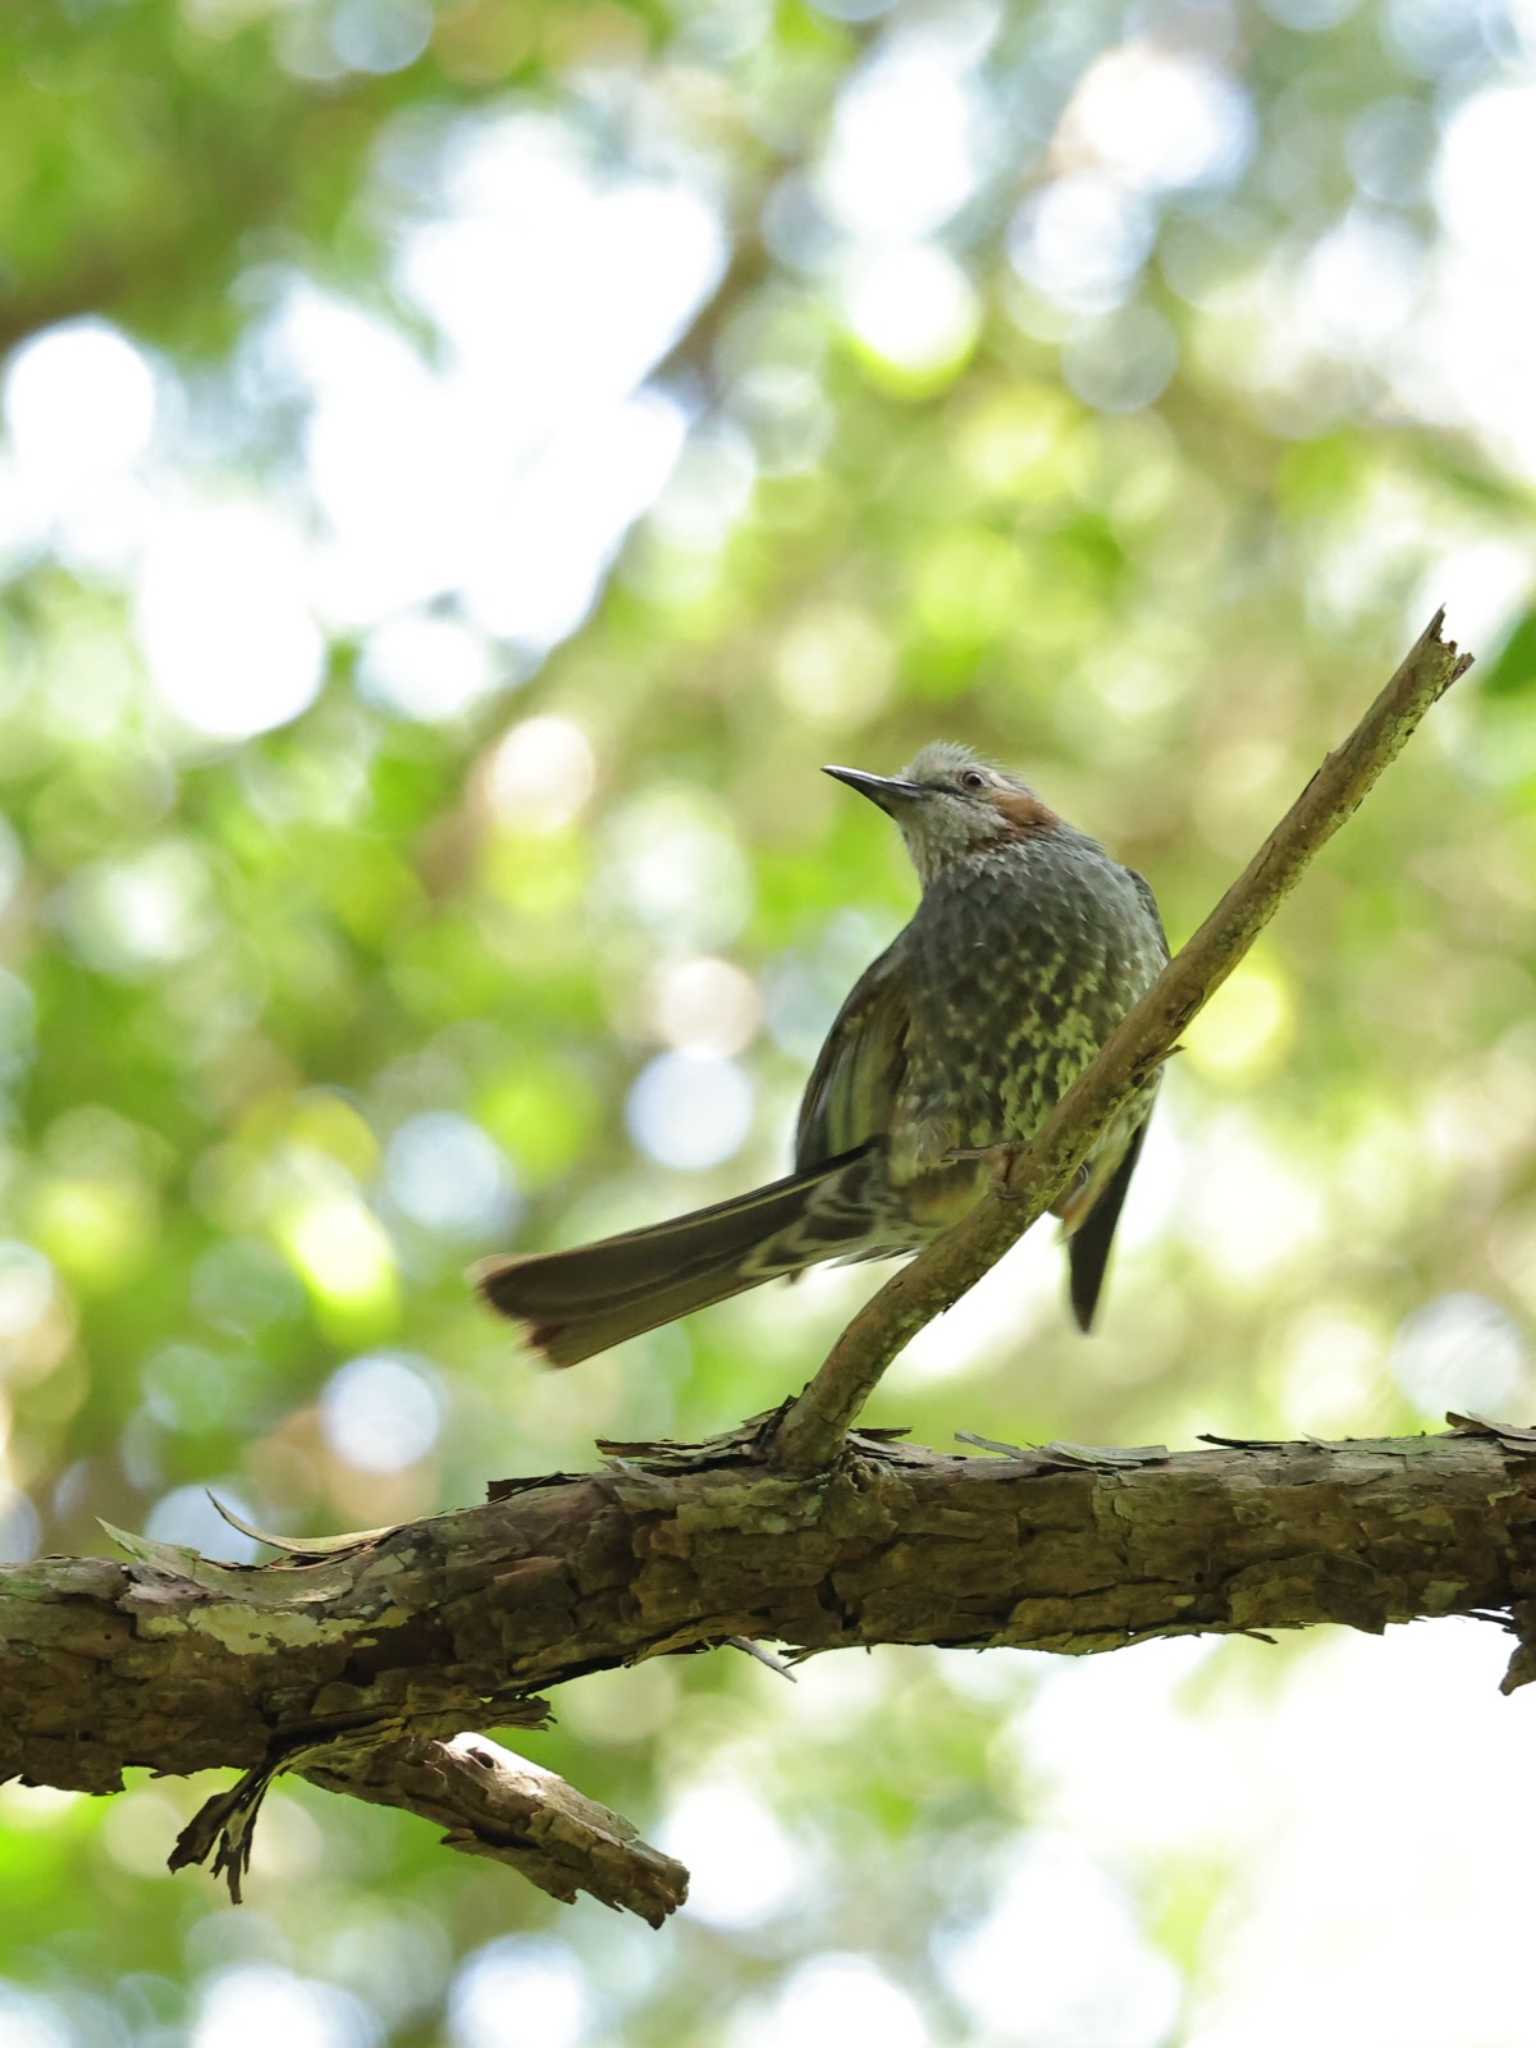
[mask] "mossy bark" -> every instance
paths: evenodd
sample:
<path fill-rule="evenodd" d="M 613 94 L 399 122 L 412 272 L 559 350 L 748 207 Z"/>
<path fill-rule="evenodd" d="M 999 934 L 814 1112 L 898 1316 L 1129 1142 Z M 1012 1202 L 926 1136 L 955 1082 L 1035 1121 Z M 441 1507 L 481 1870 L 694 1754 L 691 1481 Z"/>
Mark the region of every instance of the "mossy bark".
<path fill-rule="evenodd" d="M 561 1898 L 582 1889 L 658 1924 L 686 1893 L 686 1873 L 571 1788 L 465 1731 L 472 1726 L 538 1725 L 548 1711 L 540 1693 L 604 1668 L 736 1642 L 775 1641 L 802 1655 L 892 1643 L 1097 1653 L 1176 1633 L 1263 1633 L 1333 1622 L 1361 1629 L 1457 1613 L 1501 1621 L 1519 1638 L 1506 1687 L 1531 1677 L 1536 1616 L 1536 1435 L 1476 1423 L 1437 1437 L 1096 1452 L 1069 1445 L 959 1457 L 857 1435 L 831 1471 L 798 1477 L 764 1462 L 776 1416 L 702 1446 L 620 1445 L 600 1471 L 505 1483 L 487 1505 L 293 1552 L 261 1567 L 217 1564 L 180 1548 L 122 1536 L 129 1560 L 53 1559 L 0 1568 L 0 1777 L 102 1794 L 134 1764 L 177 1775 L 232 1765 L 247 1775 L 209 1801 L 177 1846 L 174 1862 L 214 1860 L 237 1894 L 261 1797 L 274 1774 L 294 1770 L 331 1789 L 407 1808 L 446 1826 L 449 1845 L 498 1858 Z"/>
<path fill-rule="evenodd" d="M 1521 1433 L 1463 1432 L 1437 1437 L 1098 1454 L 1061 1447 L 1002 1456 L 950 1456 L 858 1436 L 833 1472 L 801 1478 L 764 1467 L 746 1434 L 695 1450 L 636 1446 L 593 1473 L 515 1483 L 489 1504 L 372 1534 L 348 1549 L 242 1568 L 139 1542 L 132 1560 L 52 1559 L 0 1569 L 0 1775 L 95 1792 L 113 1789 L 129 1764 L 175 1773 L 266 1763 L 278 1747 L 456 1734 L 464 1725 L 536 1722 L 541 1690 L 644 1657 L 704 1649 L 733 1636 L 777 1641 L 807 1652 L 905 1642 L 975 1649 L 1008 1645 L 1082 1655 L 1175 1633 L 1283 1630 L 1331 1622 L 1362 1628 L 1449 1614 L 1511 1615 L 1536 1593 L 1536 1449 Z"/>

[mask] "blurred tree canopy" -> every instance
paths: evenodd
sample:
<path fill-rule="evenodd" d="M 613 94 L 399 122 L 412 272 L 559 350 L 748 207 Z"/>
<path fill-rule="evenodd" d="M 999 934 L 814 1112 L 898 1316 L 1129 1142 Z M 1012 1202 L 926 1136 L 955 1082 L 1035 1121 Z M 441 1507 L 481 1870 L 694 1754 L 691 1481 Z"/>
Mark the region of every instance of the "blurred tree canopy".
<path fill-rule="evenodd" d="M 1451 1404 L 1527 1417 L 1536 1290 L 1536 608 L 1526 199 L 1536 164 L 1536 22 L 1516 1 L 1148 0 L 623 4 L 612 0 L 25 0 L 0 21 L 0 1557 L 100 1548 L 96 1518 L 241 1556 L 204 1487 L 275 1529 L 365 1526 L 478 1498 L 488 1477 L 588 1463 L 593 1436 L 701 1435 L 781 1398 L 876 1279 L 864 1271 L 749 1295 L 562 1377 L 537 1377 L 466 1293 L 469 1258 L 624 1227 L 781 1171 L 797 1087 L 840 995 L 906 914 L 915 885 L 883 823 L 815 771 L 826 758 L 887 771 L 938 734 L 990 750 L 1150 878 L 1182 939 L 1441 601 L 1477 668 L 1201 1020 L 1164 1096 L 1092 1345 L 1069 1329 L 1055 1249 L 1039 1231 L 892 1371 L 870 1416 L 946 1445 L 953 1430 L 1098 1442 L 1422 1427 Z M 1403 1695 L 1326 1655 L 1237 1644 L 1057 1673 L 1032 1657 L 825 1659 L 787 1689 L 743 1659 L 657 1663 L 566 1688 L 557 1731 L 526 1746 L 695 1864 L 696 1908 L 660 1937 L 519 1896 L 501 1872 L 451 1868 L 424 1826 L 284 1787 L 271 1800 L 244 1913 L 160 1861 L 197 1790 L 149 1780 L 110 1805 L 0 1788 L 0 2033 L 29 2043 L 237 2042 L 278 2025 L 303 2044 L 764 2041 L 784 2032 L 1122 2048 L 1290 2039 L 1320 1985 L 1345 2002 L 1392 1972 L 1378 1932 L 1296 1967 L 1296 1925 L 1319 1906 L 1315 1837 L 1253 1782 L 1315 1783 L 1320 1725 L 1366 1768 L 1423 1762 Z M 1516 1992 L 1443 1983 L 1412 1945 L 1400 2005 L 1370 2011 L 1396 2041 L 1523 2041 Z M 1441 1838 L 1434 1882 L 1375 1919 L 1487 1933 L 1485 1836 Z M 1386 1833 L 1332 1847 L 1340 1882 L 1384 1901 L 1412 1851 Z M 1189 1820 L 1196 1754 L 1246 1790 Z"/>

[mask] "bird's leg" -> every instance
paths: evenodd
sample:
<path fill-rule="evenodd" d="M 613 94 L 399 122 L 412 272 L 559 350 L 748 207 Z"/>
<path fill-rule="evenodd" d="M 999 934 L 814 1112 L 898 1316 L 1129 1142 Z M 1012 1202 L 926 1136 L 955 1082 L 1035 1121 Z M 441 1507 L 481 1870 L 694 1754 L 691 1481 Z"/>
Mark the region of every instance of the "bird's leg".
<path fill-rule="evenodd" d="M 1025 1147 L 1017 1142 L 1009 1140 L 981 1146 L 954 1148 L 945 1153 L 945 1163 L 979 1162 L 990 1168 L 993 1190 L 1004 1200 L 1014 1199 L 1010 1183 L 1012 1166 Z"/>
<path fill-rule="evenodd" d="M 1003 1202 L 1018 1199 L 1012 1187 L 1012 1170 L 1019 1157 L 1027 1150 L 1027 1146 L 1016 1141 L 1004 1141 L 985 1146 L 954 1149 L 946 1155 L 946 1160 L 956 1162 L 982 1162 L 992 1170 L 992 1189 Z M 1089 1196 L 1096 1180 L 1092 1160 L 1083 1162 L 1067 1187 L 1050 1207 L 1063 1222 L 1063 1235 L 1070 1235 L 1092 1205 Z"/>

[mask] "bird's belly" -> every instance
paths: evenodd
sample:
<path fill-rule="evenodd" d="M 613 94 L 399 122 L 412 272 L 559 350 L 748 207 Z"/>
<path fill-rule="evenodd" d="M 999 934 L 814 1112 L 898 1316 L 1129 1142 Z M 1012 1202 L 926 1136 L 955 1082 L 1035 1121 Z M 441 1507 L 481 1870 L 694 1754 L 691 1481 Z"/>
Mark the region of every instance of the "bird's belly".
<path fill-rule="evenodd" d="M 1020 982 L 985 991 L 959 984 L 914 1016 L 907 1071 L 896 1107 L 891 1134 L 891 1175 L 897 1185 L 916 1181 L 952 1159 L 955 1152 L 1028 1141 L 1097 1052 L 1141 990 L 1099 989 L 1067 1001 L 1043 1000 L 1039 985 Z"/>
<path fill-rule="evenodd" d="M 990 1183 L 991 1174 L 982 1161 L 954 1161 L 920 1171 L 902 1188 L 904 1214 L 924 1238 L 938 1235 L 963 1219 L 977 1205 Z"/>
<path fill-rule="evenodd" d="M 890 1119 L 890 1175 L 896 1187 L 913 1185 L 961 1152 L 1028 1142 L 1160 970 L 1166 954 L 1156 922 L 1143 905 L 1128 874 L 1096 853 L 1042 846 L 1017 848 L 997 860 L 975 860 L 929 888 L 910 930 L 909 1022 L 906 1063 Z"/>

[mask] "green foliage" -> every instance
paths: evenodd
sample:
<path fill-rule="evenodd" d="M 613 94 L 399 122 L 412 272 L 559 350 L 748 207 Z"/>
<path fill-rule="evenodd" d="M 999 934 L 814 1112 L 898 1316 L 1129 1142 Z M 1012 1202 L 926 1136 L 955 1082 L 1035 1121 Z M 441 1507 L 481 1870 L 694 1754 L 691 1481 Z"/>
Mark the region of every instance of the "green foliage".
<path fill-rule="evenodd" d="M 488 1478 L 588 1462 L 593 1436 L 700 1435 L 781 1399 L 880 1276 L 863 1270 L 744 1297 L 561 1378 L 539 1378 L 470 1299 L 462 1268 L 493 1248 L 558 1244 L 715 1198 L 781 1170 L 797 1089 L 840 995 L 905 914 L 915 887 L 892 836 L 817 770 L 824 759 L 889 770 L 939 733 L 995 751 L 1153 881 L 1177 942 L 1200 918 L 1439 602 L 1485 664 L 1428 727 L 1191 1036 L 1169 1084 L 1094 1343 L 1072 1334 L 1045 1232 L 912 1348 L 869 1418 L 947 1445 L 953 1433 L 1106 1443 L 1425 1426 L 1448 1404 L 1522 1409 L 1535 1290 L 1536 654 L 1529 463 L 1464 389 L 1452 408 L 1409 372 L 1415 317 L 1355 339 L 1309 265 L 1346 226 L 1387 234 L 1419 296 L 1453 239 L 1424 182 L 1439 132 L 1494 79 L 1496 57 L 1446 10 L 999 8 L 923 27 L 916 9 L 238 0 L 81 4 L 0 21 L 0 347 L 10 349 L 0 491 L 0 1521 L 13 1554 L 84 1550 L 221 1488 L 268 1528 L 357 1527 L 477 1499 Z M 906 1654 L 780 1682 L 724 1652 L 588 1680 L 529 1752 L 653 1829 L 724 1787 L 701 1915 L 656 1938 L 549 1907 L 400 1819 L 284 1785 L 263 1827 L 245 1915 L 159 1865 L 200 1789 L 142 1781 L 110 1808 L 0 1789 L 0 1978 L 54 1998 L 62 2039 L 179 2038 L 236 1965 L 341 1987 L 324 2042 L 522 2039 L 443 2012 L 463 1959 L 512 1929 L 529 1983 L 571 1944 L 589 2005 L 562 2040 L 747 2043 L 789 2024 L 796 1967 L 825 1949 L 874 1958 L 910 2035 L 1156 2046 L 1179 2021 L 986 2017 L 953 1959 L 1049 1834 L 1060 1785 L 1028 1755 L 1042 1660 Z M 295 535 L 303 606 L 325 629 L 315 686 L 281 717 L 230 722 L 260 604 L 213 642 L 190 696 L 155 630 L 150 556 L 173 534 L 172 619 L 200 601 L 200 539 L 233 504 Z M 1121 1961 L 1215 1997 L 1222 1888 L 1260 1844 L 1098 1842 L 1126 1895 Z M 23 371 L 83 317 L 128 340 L 153 391 L 154 429 L 116 468 L 85 446 L 74 481 L 36 459 L 68 434 Z M 680 454 L 587 549 L 596 603 L 542 636 L 526 625 L 564 532 L 624 467 L 613 389 L 646 381 L 687 434 Z M 547 261 L 547 208 L 647 189 L 689 193 L 732 225 L 730 262 L 652 318 L 668 249 L 655 222 Z M 880 228 L 881 181 L 836 199 L 851 106 L 893 56 L 923 81 L 882 164 L 892 197 L 945 174 L 945 94 L 968 93 L 970 159 L 947 206 Z M 1076 168 L 1126 192 L 1145 251 L 1096 302 L 1069 303 L 1058 273 L 1109 231 L 1068 219 L 1053 275 L 1030 255 L 1034 205 Z M 1137 116 L 1192 75 L 1222 87 L 1158 143 L 1175 154 L 1226 106 L 1222 165 L 1136 181 Z M 1166 1729 L 1261 1710 L 1079 1671 Z M 417 1408 L 371 1422 L 344 1371 L 383 1350 L 415 1378 Z M 612 441 L 497 525 L 537 464 L 594 419 Z M 1093 114 L 1086 82 L 1158 55 L 1193 72 L 1130 74 L 1119 117 Z M 445 632 L 392 683 L 387 628 Z M 596 266 L 597 289 L 561 329 L 549 301 Z M 441 528 L 485 556 L 422 567 Z M 480 148 L 534 149 L 497 185 Z M 457 249 L 435 299 L 412 267 Z M 633 334 L 629 360 L 593 373 L 599 343 Z M 480 363 L 468 429 L 447 396 Z M 1116 394 L 1164 351 L 1166 380 Z M 80 388 L 93 436 L 121 427 Z M 369 583 L 341 542 L 367 528 Z"/>

